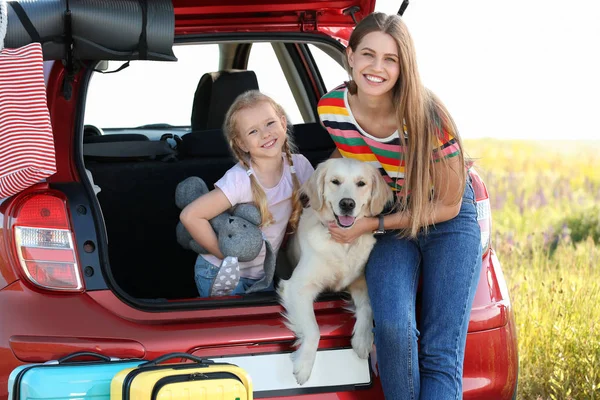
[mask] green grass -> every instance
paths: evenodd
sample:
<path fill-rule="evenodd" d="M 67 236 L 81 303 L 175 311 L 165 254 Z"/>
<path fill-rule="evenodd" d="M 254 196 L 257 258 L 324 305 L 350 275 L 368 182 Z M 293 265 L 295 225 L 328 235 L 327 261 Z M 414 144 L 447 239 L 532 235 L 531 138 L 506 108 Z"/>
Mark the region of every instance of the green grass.
<path fill-rule="evenodd" d="M 600 399 L 600 265 L 600 155 L 600 142 L 563 142 L 505 141 L 485 139 L 464 141 L 467 154 L 476 160 L 476 165 L 488 188 L 493 212 L 493 244 L 498 253 L 509 288 L 517 324 L 520 363 L 518 399 Z"/>

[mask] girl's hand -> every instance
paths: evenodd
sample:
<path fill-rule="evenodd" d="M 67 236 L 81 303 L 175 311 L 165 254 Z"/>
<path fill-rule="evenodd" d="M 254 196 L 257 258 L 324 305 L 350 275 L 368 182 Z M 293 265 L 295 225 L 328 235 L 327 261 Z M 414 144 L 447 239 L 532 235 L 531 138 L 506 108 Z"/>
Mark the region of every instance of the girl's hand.
<path fill-rule="evenodd" d="M 357 238 L 366 233 L 371 233 L 378 226 L 378 219 L 365 217 L 356 220 L 354 225 L 350 228 L 341 228 L 334 222 L 330 222 L 328 226 L 331 237 L 333 240 L 339 243 L 353 243 Z"/>

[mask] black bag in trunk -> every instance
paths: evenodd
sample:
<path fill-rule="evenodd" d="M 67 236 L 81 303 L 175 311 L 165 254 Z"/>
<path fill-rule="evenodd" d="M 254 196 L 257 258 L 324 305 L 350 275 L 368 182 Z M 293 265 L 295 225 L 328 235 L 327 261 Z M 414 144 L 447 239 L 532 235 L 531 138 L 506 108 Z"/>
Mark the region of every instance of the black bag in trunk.
<path fill-rule="evenodd" d="M 33 42 L 41 42 L 45 60 L 59 60 L 68 58 L 68 49 L 72 43 L 73 57 L 77 59 L 94 60 L 114 60 L 118 61 L 139 60 L 177 61 L 172 49 L 174 38 L 174 10 L 171 0 L 21 0 L 8 2 L 8 28 L 4 44 L 6 48 L 17 48 Z"/>

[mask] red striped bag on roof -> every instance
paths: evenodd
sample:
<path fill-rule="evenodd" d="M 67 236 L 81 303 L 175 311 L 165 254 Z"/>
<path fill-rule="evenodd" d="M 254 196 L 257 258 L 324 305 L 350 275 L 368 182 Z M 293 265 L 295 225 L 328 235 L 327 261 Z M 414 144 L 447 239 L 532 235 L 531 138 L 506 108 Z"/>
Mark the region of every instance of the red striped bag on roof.
<path fill-rule="evenodd" d="M 47 104 L 43 68 L 43 57 L 41 45 L 37 43 L 33 43 L 16 49 L 3 49 L 0 53 L 0 198 L 9 197 L 46 178 L 56 172 L 55 152 L 50 118 Z"/>

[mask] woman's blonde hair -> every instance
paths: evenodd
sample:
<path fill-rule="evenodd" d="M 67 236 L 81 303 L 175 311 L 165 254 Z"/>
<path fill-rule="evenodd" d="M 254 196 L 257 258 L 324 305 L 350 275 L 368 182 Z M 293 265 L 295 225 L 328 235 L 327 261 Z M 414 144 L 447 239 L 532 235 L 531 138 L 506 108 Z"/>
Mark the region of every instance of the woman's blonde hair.
<path fill-rule="evenodd" d="M 349 40 L 349 46 L 353 52 L 357 51 L 360 43 L 367 34 L 374 32 L 381 32 L 389 35 L 397 42 L 400 75 L 394 88 L 392 101 L 396 109 L 396 116 L 401 145 L 407 149 L 405 155 L 405 177 L 402 196 L 398 199 L 400 209 L 410 211 L 410 226 L 403 233 L 408 236 L 415 237 L 421 228 L 425 229 L 432 223 L 431 185 L 437 190 L 446 184 L 450 176 L 445 177 L 445 182 L 435 182 L 433 149 L 437 147 L 438 141 L 446 131 L 455 138 L 460 148 L 460 166 L 464 165 L 462 145 L 455 123 L 443 103 L 430 91 L 423 86 L 418 70 L 415 50 L 412 38 L 403 20 L 397 15 L 388 15 L 384 13 L 375 12 L 362 19 L 354 30 Z M 465 167 L 455 172 L 461 182 L 461 191 L 455 202 L 460 202 L 464 188 L 466 176 Z M 351 80 L 348 84 L 348 89 L 351 94 L 357 94 L 357 84 Z M 440 162 L 445 165 L 449 175 L 451 170 L 448 166 L 448 160 L 440 154 Z M 405 124 L 408 134 L 408 141 L 402 132 Z"/>
<path fill-rule="evenodd" d="M 236 159 L 248 170 L 250 170 L 250 157 L 248 153 L 243 151 L 238 142 L 240 133 L 236 123 L 236 116 L 242 110 L 254 107 L 261 102 L 265 102 L 271 105 L 279 118 L 286 116 L 285 112 L 281 105 L 276 102 L 271 98 L 257 90 L 250 90 L 237 97 L 226 114 L 223 127 L 224 133 L 233 154 Z M 286 158 L 291 170 L 293 184 L 292 203 L 292 211 L 288 226 L 290 232 L 295 231 L 302 211 L 302 204 L 300 198 L 300 183 L 294 168 L 292 154 L 296 152 L 295 145 L 292 138 L 289 125 L 286 128 L 286 138 L 283 147 Z M 268 207 L 266 195 L 258 180 L 254 174 L 250 174 L 249 178 L 251 182 L 252 194 L 253 200 L 257 206 L 261 214 L 262 221 L 261 226 L 267 226 L 275 221 Z"/>

